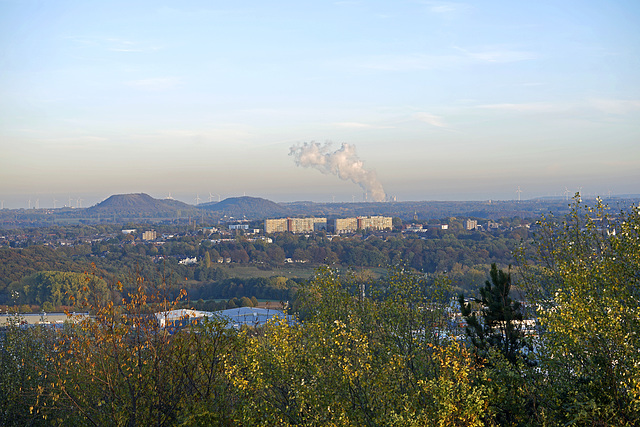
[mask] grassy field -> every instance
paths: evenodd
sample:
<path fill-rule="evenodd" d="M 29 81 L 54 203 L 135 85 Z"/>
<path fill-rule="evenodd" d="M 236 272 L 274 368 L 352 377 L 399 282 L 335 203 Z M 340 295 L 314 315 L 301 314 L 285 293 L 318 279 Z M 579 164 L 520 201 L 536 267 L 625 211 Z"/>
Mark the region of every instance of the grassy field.
<path fill-rule="evenodd" d="M 267 278 L 275 276 L 282 276 L 288 278 L 300 278 L 307 279 L 311 277 L 316 270 L 316 267 L 308 266 L 288 266 L 280 268 L 261 269 L 255 266 L 229 265 L 222 265 L 221 268 L 227 273 L 229 277 L 238 278 L 249 278 L 262 277 Z"/>
<path fill-rule="evenodd" d="M 247 278 L 262 277 L 267 278 L 277 276 L 282 276 L 288 278 L 297 278 L 308 279 L 314 275 L 319 266 L 303 265 L 289 265 L 282 267 L 278 267 L 266 269 L 261 269 L 255 266 L 229 265 L 224 265 L 220 266 L 230 277 L 237 278 Z M 387 269 L 379 267 L 358 267 L 353 269 L 358 274 L 364 272 L 374 278 L 378 278 L 387 274 Z M 348 267 L 335 266 L 342 271 Z"/>

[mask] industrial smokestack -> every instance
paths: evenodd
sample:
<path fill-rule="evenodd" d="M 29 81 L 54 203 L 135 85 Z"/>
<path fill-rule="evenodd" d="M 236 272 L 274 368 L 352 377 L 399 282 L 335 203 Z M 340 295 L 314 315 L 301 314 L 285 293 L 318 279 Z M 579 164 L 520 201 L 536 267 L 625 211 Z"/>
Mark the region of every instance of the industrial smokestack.
<path fill-rule="evenodd" d="M 289 155 L 294 156 L 296 165 L 304 167 L 313 167 L 326 174 L 333 174 L 344 180 L 350 180 L 357 184 L 377 202 L 381 202 L 385 200 L 386 196 L 383 188 L 381 184 L 378 180 L 374 171 L 365 170 L 362 161 L 357 157 L 355 146 L 343 143 L 340 149 L 333 152 L 328 152 L 332 143 L 328 142 L 323 145 L 312 141 L 301 145 L 297 144 L 291 147 Z"/>

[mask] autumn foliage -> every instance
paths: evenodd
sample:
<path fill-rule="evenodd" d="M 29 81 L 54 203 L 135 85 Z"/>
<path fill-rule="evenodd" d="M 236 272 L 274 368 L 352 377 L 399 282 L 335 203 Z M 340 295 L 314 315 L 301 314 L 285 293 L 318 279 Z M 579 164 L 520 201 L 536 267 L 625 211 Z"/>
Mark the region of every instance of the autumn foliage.
<path fill-rule="evenodd" d="M 562 219 L 544 218 L 539 227 L 536 253 L 527 253 L 514 273 L 514 285 L 519 291 L 523 306 L 511 301 L 507 291 L 493 295 L 518 312 L 508 318 L 516 340 L 526 340 L 528 353 L 505 351 L 504 341 L 487 334 L 478 351 L 473 333 L 489 333 L 505 324 L 501 318 L 482 316 L 483 304 L 476 305 L 478 328 L 465 330 L 445 277 L 431 277 L 399 266 L 380 279 L 323 267 L 302 287 L 288 309 L 295 320 L 275 320 L 259 328 L 232 329 L 222 320 L 209 319 L 175 328 L 161 328 L 154 313 L 176 307 L 185 294 L 169 299 L 165 279 L 148 281 L 136 273 L 124 284 L 117 282 L 92 293 L 91 286 L 101 281 L 89 278 L 78 294 L 91 315 L 59 329 L 21 328 L 16 321 L 3 330 L 0 352 L 0 425 L 119 425 L 362 426 L 485 426 L 489 425 L 540 426 L 631 426 L 640 424 L 640 293 L 640 215 L 636 207 L 611 217 L 602 204 L 588 209 L 577 199 L 571 216 Z M 512 279 L 496 268 L 486 289 Z M 524 328 L 523 320 L 535 320 L 535 328 Z"/>

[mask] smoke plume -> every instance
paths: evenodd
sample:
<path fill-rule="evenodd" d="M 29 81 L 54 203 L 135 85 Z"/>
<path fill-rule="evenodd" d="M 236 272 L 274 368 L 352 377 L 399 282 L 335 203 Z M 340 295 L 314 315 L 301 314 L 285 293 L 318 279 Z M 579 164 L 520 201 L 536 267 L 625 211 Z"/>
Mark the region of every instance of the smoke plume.
<path fill-rule="evenodd" d="M 386 197 L 384 190 L 381 184 L 378 180 L 374 171 L 364 169 L 364 163 L 357 157 L 355 146 L 343 143 L 340 149 L 333 152 L 328 152 L 332 143 L 328 142 L 323 145 L 314 141 L 301 144 L 297 144 L 291 147 L 289 155 L 294 156 L 296 164 L 303 167 L 312 167 L 326 174 L 333 174 L 344 180 L 350 180 L 358 185 L 374 200 L 378 202 L 384 201 Z"/>

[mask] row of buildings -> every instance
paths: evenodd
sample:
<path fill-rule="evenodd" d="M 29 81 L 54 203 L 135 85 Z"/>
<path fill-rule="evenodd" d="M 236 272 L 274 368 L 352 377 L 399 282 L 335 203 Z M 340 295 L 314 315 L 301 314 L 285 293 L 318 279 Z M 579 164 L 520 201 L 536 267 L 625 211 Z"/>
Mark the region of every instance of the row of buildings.
<path fill-rule="evenodd" d="M 392 218 L 380 216 L 365 216 L 367 217 L 339 218 L 327 220 L 327 218 L 291 218 L 265 219 L 264 228 L 265 233 L 289 232 L 296 233 L 303 233 L 324 230 L 335 233 L 342 233 L 353 232 L 357 230 L 379 230 L 392 229 Z"/>

